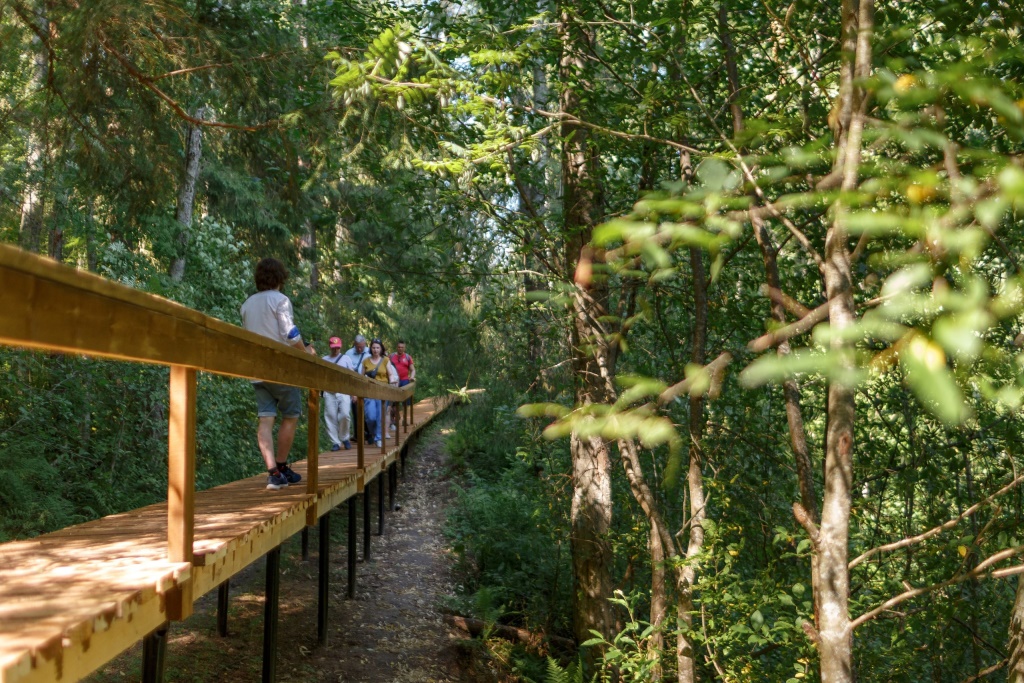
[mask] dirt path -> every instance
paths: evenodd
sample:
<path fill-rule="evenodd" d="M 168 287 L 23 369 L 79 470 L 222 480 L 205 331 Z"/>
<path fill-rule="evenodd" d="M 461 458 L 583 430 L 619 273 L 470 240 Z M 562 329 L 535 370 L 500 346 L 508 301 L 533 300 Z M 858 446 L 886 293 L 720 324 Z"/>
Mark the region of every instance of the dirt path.
<path fill-rule="evenodd" d="M 332 516 L 331 588 L 328 647 L 322 648 L 316 644 L 317 556 L 317 529 L 310 529 L 310 559 L 303 563 L 298 535 L 283 546 L 277 673 L 279 681 L 350 683 L 425 683 L 474 680 L 471 669 L 459 644 L 460 635 L 444 625 L 438 606 L 451 591 L 450 568 L 442 531 L 450 486 L 444 478 L 445 452 L 439 427 L 433 429 L 415 446 L 398 489 L 399 510 L 386 512 L 384 536 L 376 536 L 376 500 L 372 506 L 373 537 L 370 563 L 358 562 L 356 599 L 347 600 L 347 509 L 345 505 Z M 229 683 L 260 680 L 262 642 L 264 563 L 258 562 L 232 580 L 228 638 L 216 635 L 216 591 L 196 603 L 196 613 L 183 624 L 173 624 L 169 635 L 165 681 L 203 681 Z M 90 678 L 94 683 L 139 679 L 141 648 L 137 646 Z M 357 505 L 360 554 L 362 541 L 361 505 Z"/>

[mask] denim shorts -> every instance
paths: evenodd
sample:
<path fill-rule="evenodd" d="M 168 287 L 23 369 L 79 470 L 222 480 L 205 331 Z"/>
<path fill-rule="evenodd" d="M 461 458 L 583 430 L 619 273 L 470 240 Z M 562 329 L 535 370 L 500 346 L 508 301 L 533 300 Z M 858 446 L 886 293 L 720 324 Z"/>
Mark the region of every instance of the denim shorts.
<path fill-rule="evenodd" d="M 399 387 L 404 387 L 411 383 L 412 380 L 408 379 L 404 380 L 399 380 Z M 404 405 L 412 405 L 412 396 L 404 401 Z"/>
<path fill-rule="evenodd" d="M 279 409 L 283 418 L 297 418 L 301 416 L 301 391 L 296 387 L 266 382 L 256 382 L 252 384 L 256 394 L 258 417 L 276 417 Z"/>

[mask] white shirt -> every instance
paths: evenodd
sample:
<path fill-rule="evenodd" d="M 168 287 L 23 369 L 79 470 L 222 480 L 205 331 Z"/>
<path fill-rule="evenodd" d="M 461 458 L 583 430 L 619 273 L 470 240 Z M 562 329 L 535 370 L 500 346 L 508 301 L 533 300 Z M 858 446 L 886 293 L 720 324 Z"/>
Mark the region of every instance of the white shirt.
<path fill-rule="evenodd" d="M 351 358 L 344 354 L 340 354 L 336 356 L 327 355 L 322 357 L 323 360 L 337 365 L 345 369 L 354 370 L 353 362 Z"/>
<path fill-rule="evenodd" d="M 336 356 L 327 355 L 322 357 L 322 360 L 335 364 L 339 367 L 351 370 L 355 369 L 352 363 L 352 359 L 344 354 L 340 354 Z M 332 393 L 340 396 L 343 393 L 333 392 L 324 392 L 327 393 Z"/>
<path fill-rule="evenodd" d="M 302 341 L 300 332 L 294 322 L 291 302 L 287 296 L 277 290 L 265 290 L 249 297 L 240 308 L 242 326 L 246 329 L 284 344 L 292 345 L 297 341 Z"/>

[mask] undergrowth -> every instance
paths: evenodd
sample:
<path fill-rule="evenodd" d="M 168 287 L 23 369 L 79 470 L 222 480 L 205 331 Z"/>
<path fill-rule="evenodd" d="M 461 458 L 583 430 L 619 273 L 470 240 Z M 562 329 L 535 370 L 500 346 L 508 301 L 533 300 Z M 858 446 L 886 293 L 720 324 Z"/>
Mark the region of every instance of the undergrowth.
<path fill-rule="evenodd" d="M 571 598 L 571 571 L 568 536 L 569 488 L 565 474 L 569 457 L 566 444 L 542 440 L 538 423 L 514 415 L 522 397 L 500 387 L 475 396 L 471 402 L 450 414 L 446 444 L 449 454 L 449 469 L 457 488 L 456 498 L 448 514 L 446 533 L 455 555 L 458 584 L 454 610 L 491 623 L 507 624 L 552 635 L 570 636 Z M 544 681 L 548 678 L 549 664 L 539 653 L 495 643 L 490 652 L 510 673 L 524 680 Z"/>

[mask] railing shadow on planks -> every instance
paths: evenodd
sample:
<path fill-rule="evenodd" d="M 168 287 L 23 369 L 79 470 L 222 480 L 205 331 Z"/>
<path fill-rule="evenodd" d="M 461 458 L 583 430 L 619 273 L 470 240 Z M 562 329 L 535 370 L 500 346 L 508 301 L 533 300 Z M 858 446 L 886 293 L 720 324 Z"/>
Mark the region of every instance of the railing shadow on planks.
<path fill-rule="evenodd" d="M 42 350 L 169 366 L 168 502 L 83 524 L 25 541 L 0 544 L 0 683 L 79 680 L 142 639 L 144 682 L 161 681 L 167 624 L 190 616 L 194 600 L 218 586 L 218 630 L 225 635 L 229 578 L 262 556 L 267 558 L 263 681 L 275 680 L 277 600 L 281 542 L 301 531 L 305 553 L 308 526 L 320 526 L 318 642 L 327 642 L 329 511 L 348 502 L 348 594 L 354 596 L 356 557 L 356 495 L 363 494 L 363 559 L 370 554 L 370 482 L 377 479 L 378 533 L 382 533 L 384 520 L 384 474 L 388 479 L 389 499 L 393 509 L 398 465 L 416 433 L 449 404 L 437 398 L 412 404 L 415 382 L 399 390 L 172 302 L 0 244 L 0 344 Z M 268 493 L 258 477 L 195 493 L 196 403 L 198 371 L 308 388 L 309 444 L 306 463 L 295 463 L 306 484 Z M 357 453 L 319 453 L 319 390 L 358 395 L 354 405 Z M 381 449 L 365 449 L 361 412 L 364 397 L 403 403 L 402 422 L 391 444 L 386 423 Z"/>

